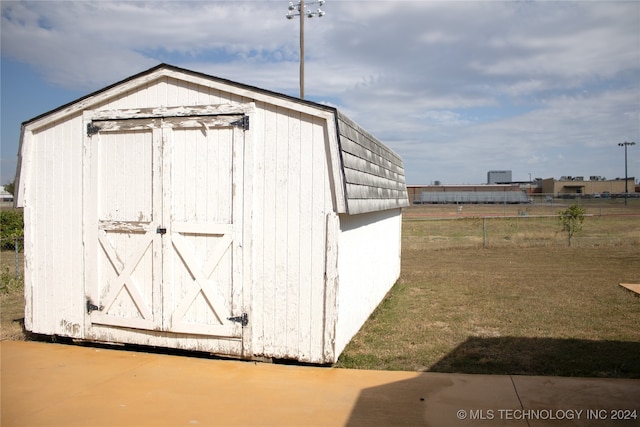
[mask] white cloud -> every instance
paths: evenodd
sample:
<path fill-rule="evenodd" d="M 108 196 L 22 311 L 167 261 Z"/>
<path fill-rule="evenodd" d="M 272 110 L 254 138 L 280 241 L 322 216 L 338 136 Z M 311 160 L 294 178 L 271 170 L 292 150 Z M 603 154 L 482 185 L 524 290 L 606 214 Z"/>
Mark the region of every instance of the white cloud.
<path fill-rule="evenodd" d="M 293 60 L 297 52 L 283 47 L 288 39 L 296 34 L 291 31 L 274 31 L 275 21 L 284 21 L 284 13 L 273 4 L 214 2 L 123 2 L 52 1 L 48 2 L 2 2 L 2 25 L 3 53 L 39 68 L 50 82 L 70 87 L 90 87 L 107 84 L 158 63 L 154 56 L 189 58 L 220 54 L 227 57 L 240 59 L 280 50 L 279 57 Z"/>

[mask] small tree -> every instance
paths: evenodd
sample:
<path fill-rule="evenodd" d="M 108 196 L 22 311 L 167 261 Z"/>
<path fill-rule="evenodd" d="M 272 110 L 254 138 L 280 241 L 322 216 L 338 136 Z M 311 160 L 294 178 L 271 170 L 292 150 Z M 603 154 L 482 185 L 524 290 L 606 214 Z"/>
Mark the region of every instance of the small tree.
<path fill-rule="evenodd" d="M 11 182 L 4 185 L 5 191 L 6 191 L 12 195 L 15 196 L 14 192 L 15 188 L 15 180 Z"/>
<path fill-rule="evenodd" d="M 558 217 L 563 231 L 567 232 L 568 238 L 568 245 L 571 246 L 573 236 L 577 233 L 581 231 L 583 222 L 584 222 L 586 211 L 583 207 L 573 204 L 568 207 L 567 209 L 558 211 Z"/>

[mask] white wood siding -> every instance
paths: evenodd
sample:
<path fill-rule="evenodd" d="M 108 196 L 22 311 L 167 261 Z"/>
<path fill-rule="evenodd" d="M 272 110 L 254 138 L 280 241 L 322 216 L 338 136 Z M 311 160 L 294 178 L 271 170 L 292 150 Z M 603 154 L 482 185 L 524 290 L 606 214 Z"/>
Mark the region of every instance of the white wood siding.
<path fill-rule="evenodd" d="M 23 176 L 29 190 L 24 192 L 25 216 L 25 249 L 26 293 L 25 325 L 40 333 L 80 337 L 83 333 L 83 311 L 77 309 L 83 305 L 81 288 L 83 267 L 79 257 L 82 252 L 82 135 L 78 131 L 82 125 L 82 116 L 76 116 L 66 121 L 32 132 L 24 132 L 28 142 L 22 146 L 29 151 L 21 155 L 29 157 L 29 166 Z"/>
<path fill-rule="evenodd" d="M 400 273 L 401 241 L 400 237 L 401 225 L 400 208 L 357 215 L 340 215 L 340 228 L 338 260 L 338 271 L 339 281 L 337 303 L 336 355 L 338 356 L 398 279 Z"/>
<path fill-rule="evenodd" d="M 135 90 L 102 102 L 95 109 L 118 110 L 130 108 L 149 108 L 206 105 L 239 104 L 247 102 L 246 98 L 228 93 L 215 88 L 209 87 L 188 82 L 167 76 L 160 76 Z"/>
<path fill-rule="evenodd" d="M 324 251 L 326 242 L 325 215 L 333 209 L 329 183 L 326 138 L 327 126 L 325 120 L 270 105 L 258 104 L 259 115 L 256 133 L 265 136 L 257 141 L 254 148 L 253 245 L 253 348 L 256 355 L 280 358 L 294 358 L 304 361 L 317 361 L 323 350 L 324 300 Z"/>

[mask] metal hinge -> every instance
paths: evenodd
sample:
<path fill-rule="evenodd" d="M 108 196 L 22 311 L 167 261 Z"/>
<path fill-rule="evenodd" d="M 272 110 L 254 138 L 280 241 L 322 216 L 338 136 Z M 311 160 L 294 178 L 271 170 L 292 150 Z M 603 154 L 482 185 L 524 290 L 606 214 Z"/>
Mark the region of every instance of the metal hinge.
<path fill-rule="evenodd" d="M 86 309 L 88 314 L 91 314 L 93 310 L 94 311 L 101 311 L 105 308 L 102 305 L 98 306 L 92 303 L 93 302 L 89 299 L 87 299 L 86 304 Z"/>
<path fill-rule="evenodd" d="M 245 131 L 249 130 L 249 116 L 245 115 L 241 119 L 234 122 L 231 122 L 231 125 L 235 126 L 240 127 Z"/>
<path fill-rule="evenodd" d="M 229 317 L 227 320 L 238 323 L 241 323 L 242 327 L 244 327 L 248 325 L 248 317 L 247 313 L 242 313 L 242 315 L 240 316 L 233 317 Z"/>
<path fill-rule="evenodd" d="M 87 124 L 87 136 L 92 136 L 98 133 L 101 129 L 100 127 L 93 125 L 93 123 L 91 122 Z"/>

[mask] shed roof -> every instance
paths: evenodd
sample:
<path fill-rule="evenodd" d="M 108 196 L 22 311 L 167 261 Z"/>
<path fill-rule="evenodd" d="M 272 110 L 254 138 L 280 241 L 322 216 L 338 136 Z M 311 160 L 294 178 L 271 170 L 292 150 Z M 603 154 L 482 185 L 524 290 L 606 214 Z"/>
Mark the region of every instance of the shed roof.
<path fill-rule="evenodd" d="M 83 110 L 118 94 L 125 90 L 129 91 L 162 77 L 168 76 L 181 80 L 207 86 L 207 83 L 222 85 L 237 95 L 270 103 L 277 100 L 286 102 L 287 107 L 310 114 L 322 112 L 332 114 L 335 118 L 340 167 L 340 182 L 335 182 L 337 195 L 342 199 L 340 205 L 344 206 L 344 213 L 356 214 L 397 208 L 409 206 L 403 164 L 400 156 L 336 108 L 221 78 L 167 64 L 160 64 L 154 67 L 80 98 L 22 123 L 22 135 L 27 127 L 36 128 L 60 119 L 67 115 Z M 17 172 L 19 176 L 22 159 L 20 155 Z"/>

